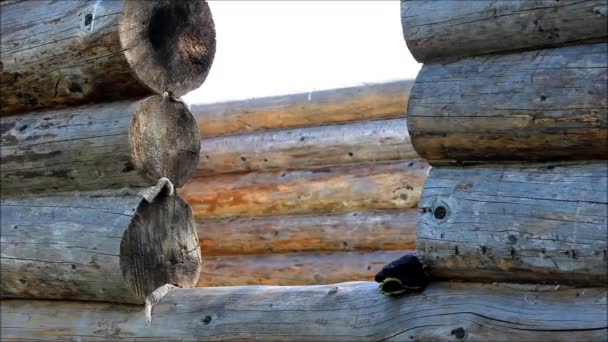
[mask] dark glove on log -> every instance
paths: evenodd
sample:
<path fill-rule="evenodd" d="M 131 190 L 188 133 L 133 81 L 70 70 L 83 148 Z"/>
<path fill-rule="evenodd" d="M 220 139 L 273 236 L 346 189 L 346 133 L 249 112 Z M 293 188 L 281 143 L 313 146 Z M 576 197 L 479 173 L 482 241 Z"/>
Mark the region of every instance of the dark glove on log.
<path fill-rule="evenodd" d="M 399 259 L 392 262 L 385 266 L 375 277 L 375 281 L 380 283 L 380 292 L 386 295 L 397 295 L 423 291 L 429 282 L 429 278 L 427 272 L 415 253 L 411 253 L 404 256 Z"/>

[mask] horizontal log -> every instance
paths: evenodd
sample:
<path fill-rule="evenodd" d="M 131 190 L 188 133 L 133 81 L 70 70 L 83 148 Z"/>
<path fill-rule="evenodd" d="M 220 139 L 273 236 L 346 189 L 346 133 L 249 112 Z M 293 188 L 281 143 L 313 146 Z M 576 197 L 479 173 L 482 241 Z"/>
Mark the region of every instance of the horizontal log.
<path fill-rule="evenodd" d="M 245 255 L 205 257 L 197 287 L 222 286 L 261 285 L 310 285 L 329 284 L 348 281 L 373 280 L 376 273 L 380 271 L 384 265 L 403 256 L 408 251 L 403 250 L 399 251 L 349 252 L 319 253 L 308 253 L 269 255 Z"/>
<path fill-rule="evenodd" d="M 601 162 L 576 165 L 551 165 L 466 168 L 433 168 L 425 186 L 419 206 L 420 211 L 417 228 L 417 253 L 430 268 L 431 274 L 437 278 L 521 282 L 533 282 L 604 286 L 608 280 L 608 192 L 608 166 Z"/>
<path fill-rule="evenodd" d="M 499 55 L 471 58 L 448 64 L 430 64 L 423 67 L 413 88 L 408 110 L 408 127 L 415 150 L 433 165 L 452 162 L 505 161 L 533 161 L 607 159 L 608 145 L 608 44 L 593 44 L 504 55 Z"/>
<path fill-rule="evenodd" d="M 586 41 L 606 41 L 608 34 L 605 23 L 608 15 L 608 4 L 603 0 L 579 0 L 491 1 L 417 0 L 413 1 L 405 0 L 401 3 L 401 15 L 404 37 L 410 51 L 416 60 L 422 63 L 512 50 L 531 49 L 568 44 L 579 44 Z"/>
<path fill-rule="evenodd" d="M 249 217 L 272 215 L 349 212 L 367 210 L 396 209 L 404 209 L 416 207 L 428 168 L 427 164 L 420 160 L 414 160 L 380 164 L 366 164 L 293 171 L 277 171 L 262 173 L 225 174 L 203 177 L 195 177 L 181 189 L 180 193 L 193 208 L 194 214 L 198 219 L 208 218 Z"/>
<path fill-rule="evenodd" d="M 3 147 L 0 151 L 1 195 L 18 195 L 79 190 L 91 190 L 154 185 L 159 177 L 167 177 L 178 187 L 184 184 L 194 172 L 198 163 L 200 138 L 194 119 L 184 104 L 157 95 L 140 101 L 126 101 L 10 116 L 2 118 L 0 129 L 0 141 Z"/>
<path fill-rule="evenodd" d="M 423 293 L 394 298 L 384 296 L 379 293 L 377 283 L 357 282 L 322 286 L 268 287 L 257 286 L 177 289 L 171 291 L 153 308 L 151 326 L 145 325 L 145 316 L 141 307 L 103 303 L 11 300 L 1 301 L 0 331 L 5 341 L 13 341 L 29 339 L 46 340 L 84 339 L 88 341 L 149 340 L 215 341 L 222 340 L 307 341 L 439 341 L 604 341 L 608 336 L 606 290 L 601 288 L 588 289 L 540 288 L 536 286 L 516 287 L 505 284 L 433 283 Z"/>
<path fill-rule="evenodd" d="M 409 139 L 406 118 L 394 119 L 312 127 L 216 137 L 201 140 L 201 152 L 197 172 L 205 175 L 231 172 L 305 168 L 314 166 L 370 162 L 388 160 L 419 159 Z"/>
<path fill-rule="evenodd" d="M 191 210 L 187 204 L 178 197 L 170 194 L 170 189 L 165 189 L 149 202 L 136 192 L 95 193 L 24 199 L 4 199 L 1 203 L 2 218 L 0 243 L 1 251 L 0 261 L 1 271 L 0 293 L 3 298 L 77 299 L 141 304 L 149 294 L 158 287 L 167 283 L 189 286 L 196 284 L 200 273 L 201 255 Z"/>
<path fill-rule="evenodd" d="M 296 215 L 245 218 L 197 219 L 198 234 L 202 251 L 205 256 L 282 253 L 299 252 L 334 251 L 409 250 L 415 249 L 416 209 L 403 210 L 347 213 L 343 214 Z"/>
<path fill-rule="evenodd" d="M 317 126 L 336 123 L 399 117 L 404 115 L 413 80 L 403 80 L 401 81 L 365 85 L 359 86 L 261 98 L 191 106 L 191 110 L 196 117 L 202 137 L 206 137 L 272 129 L 280 129 L 307 126 Z"/>
<path fill-rule="evenodd" d="M 181 96 L 201 85 L 206 78 L 215 53 L 215 32 L 213 20 L 207 3 L 203 0 L 185 2 L 109 0 L 99 1 L 38 1 L 15 1 L 2 3 L 0 19 L 2 34 L 0 45 L 0 85 L 2 114 L 28 111 L 36 109 L 139 97 L 155 92 L 160 94 L 167 91 L 175 96 Z"/>

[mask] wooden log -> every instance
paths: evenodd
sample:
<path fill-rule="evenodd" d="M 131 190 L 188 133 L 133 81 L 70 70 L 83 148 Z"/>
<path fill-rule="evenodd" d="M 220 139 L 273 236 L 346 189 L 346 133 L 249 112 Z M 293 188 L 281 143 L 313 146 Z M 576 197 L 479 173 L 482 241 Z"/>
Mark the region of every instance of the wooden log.
<path fill-rule="evenodd" d="M 195 171 L 198 162 L 200 138 L 194 119 L 184 104 L 158 95 L 137 102 L 127 101 L 11 116 L 2 118 L 0 129 L 2 148 L 0 152 L 1 195 L 18 195 L 79 190 L 91 190 L 154 185 L 159 177 L 167 177 L 178 187 L 185 183 Z"/>
<path fill-rule="evenodd" d="M 349 212 L 365 210 L 398 209 L 412 208 L 416 206 L 429 166 L 422 160 L 413 160 L 381 164 L 343 166 L 294 171 L 278 171 L 261 173 L 224 174 L 205 177 L 196 177 L 180 189 L 180 193 L 193 208 L 195 217 L 199 218 L 256 217 L 254 216 Z"/>
<path fill-rule="evenodd" d="M 68 1 L 38 1 L 2 2 L 0 21 L 2 33 L 0 44 L 0 84 L 2 114 L 29 111 L 35 109 L 139 97 L 155 92 L 160 94 L 166 91 L 175 96 L 181 96 L 201 85 L 206 78 L 215 53 L 215 32 L 213 20 L 208 5 L 204 0 L 184 1 L 130 1 L 126 0 Z"/>
<path fill-rule="evenodd" d="M 401 0 L 401 19 L 404 36 L 410 51 L 418 62 L 424 63 L 513 50 L 532 49 L 569 44 L 578 44 L 591 41 L 606 41 L 608 34 L 606 23 L 608 12 L 608 5 L 605 0 L 585 0 L 581 1 L 569 0 L 501 1 Z"/>
<path fill-rule="evenodd" d="M 406 118 L 394 119 L 322 126 L 217 137 L 201 140 L 201 155 L 198 166 L 197 173 L 204 175 L 232 172 L 306 168 L 314 166 L 359 163 L 389 160 L 419 159 L 409 139 Z"/>
<path fill-rule="evenodd" d="M 82 339 L 88 341 L 157 340 L 208 341 L 231 340 L 298 341 L 467 341 L 605 341 L 608 335 L 606 288 L 568 289 L 555 289 L 530 285 L 517 287 L 506 284 L 444 283 L 432 283 L 423 293 L 394 298 L 381 295 L 375 282 L 356 282 L 319 286 L 258 286 L 175 289 L 171 291 L 153 308 L 151 325 L 147 327 L 142 307 L 104 303 L 11 300 L 1 301 L 0 331 L 5 341 Z"/>
<path fill-rule="evenodd" d="M 454 63 L 425 65 L 419 75 L 412 91 L 408 112 L 408 126 L 413 144 L 417 152 L 434 166 L 450 162 L 505 161 L 519 160 L 533 161 L 606 159 L 608 147 L 608 44 L 594 44 L 534 51 L 507 55 L 497 55 L 465 59 Z"/>
<path fill-rule="evenodd" d="M 295 215 L 245 218 L 197 219 L 197 227 L 201 248 L 206 256 L 289 253 L 294 252 L 338 251 L 407 250 L 415 250 L 416 209 L 401 210 L 347 213 L 343 214 Z"/>
<path fill-rule="evenodd" d="M 117 192 L 78 194 L 68 196 L 16 199 L 4 199 L 1 203 L 2 217 L 1 221 L 0 256 L 1 271 L 0 293 L 3 298 L 33 298 L 93 300 L 141 304 L 149 294 L 158 287 L 167 283 L 183 286 L 193 286 L 198 280 L 201 262 L 201 255 L 191 210 L 187 203 L 177 196 L 170 194 L 170 189 L 165 189 L 149 202 L 136 192 Z"/>
<path fill-rule="evenodd" d="M 345 122 L 399 117 L 404 115 L 412 83 L 410 79 L 401 81 L 364 85 L 337 89 L 333 89 L 270 97 L 201 105 L 194 105 L 190 108 L 198 122 L 201 134 L 205 137 L 272 129 L 280 129 L 307 126 L 317 126 Z"/>
<path fill-rule="evenodd" d="M 403 250 L 399 251 L 351 252 L 281 254 L 275 255 L 242 255 L 205 257 L 197 287 L 222 286 L 261 285 L 312 285 L 329 284 L 341 282 L 366 280 L 371 281 L 383 266 L 411 251 Z"/>
<path fill-rule="evenodd" d="M 605 286 L 608 276 L 608 227 L 608 167 L 605 162 L 576 165 L 552 165 L 464 168 L 433 168 L 425 186 L 421 201 L 417 229 L 417 253 L 430 268 L 433 277 L 454 279 L 569 284 Z"/>

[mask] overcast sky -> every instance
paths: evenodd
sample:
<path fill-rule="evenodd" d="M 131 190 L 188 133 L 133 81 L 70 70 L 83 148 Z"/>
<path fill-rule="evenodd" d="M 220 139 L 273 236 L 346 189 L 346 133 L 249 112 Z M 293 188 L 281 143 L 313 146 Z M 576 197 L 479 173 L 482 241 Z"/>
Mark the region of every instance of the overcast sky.
<path fill-rule="evenodd" d="M 189 103 L 205 103 L 308 91 L 415 77 L 421 66 L 411 56 L 403 40 L 400 21 L 400 1 L 209 1 L 215 22 L 217 37 L 217 50 L 214 62 L 206 82 L 198 89 L 183 97 Z"/>

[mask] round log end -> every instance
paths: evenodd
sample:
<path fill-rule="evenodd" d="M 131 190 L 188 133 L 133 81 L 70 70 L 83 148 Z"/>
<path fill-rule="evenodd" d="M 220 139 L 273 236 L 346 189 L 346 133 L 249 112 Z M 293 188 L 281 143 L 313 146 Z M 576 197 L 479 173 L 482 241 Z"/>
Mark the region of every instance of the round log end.
<path fill-rule="evenodd" d="M 215 28 L 211 12 L 205 0 L 178 1 L 170 0 L 159 0 L 157 1 L 127 1 L 123 9 L 123 14 L 120 20 L 120 37 L 127 61 L 141 81 L 158 93 L 168 92 L 177 97 L 182 96 L 194 89 L 200 87 L 206 78 L 213 61 L 216 47 L 215 35 Z"/>
<path fill-rule="evenodd" d="M 173 100 L 169 97 L 153 96 L 139 102 L 134 114 L 129 136 L 131 155 L 136 168 L 142 170 L 154 180 L 163 177 L 168 178 L 176 187 L 180 187 L 187 182 L 195 171 L 199 160 L 200 136 L 196 121 L 184 103 Z"/>
<path fill-rule="evenodd" d="M 120 249 L 120 265 L 123 275 L 134 295 L 142 302 L 155 290 L 159 287 L 168 284 L 180 287 L 191 287 L 196 285 L 198 281 L 202 259 L 191 207 L 178 196 L 169 194 L 169 189 L 165 188 L 151 203 L 143 200 L 137 209 L 133 219 L 124 234 Z"/>

